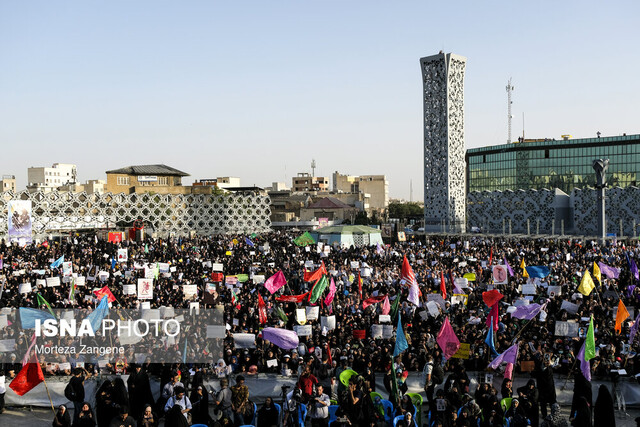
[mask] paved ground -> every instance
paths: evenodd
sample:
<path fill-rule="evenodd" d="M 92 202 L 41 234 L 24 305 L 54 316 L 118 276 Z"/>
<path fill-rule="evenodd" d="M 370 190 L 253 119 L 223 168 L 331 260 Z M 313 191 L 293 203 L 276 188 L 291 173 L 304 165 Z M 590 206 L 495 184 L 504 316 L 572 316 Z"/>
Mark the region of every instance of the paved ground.
<path fill-rule="evenodd" d="M 53 414 L 51 409 L 35 408 L 31 409 L 27 408 L 14 408 L 6 410 L 3 414 L 0 414 L 0 426 L 23 427 L 21 426 L 38 427 L 50 427 L 53 419 Z M 635 418 L 640 416 L 640 409 L 635 408 L 631 409 L 628 408 L 628 417 L 616 410 L 616 423 L 615 427 L 636 427 Z M 562 411 L 564 416 L 568 419 L 570 408 L 564 407 Z M 159 426 L 164 426 L 163 420 Z"/>

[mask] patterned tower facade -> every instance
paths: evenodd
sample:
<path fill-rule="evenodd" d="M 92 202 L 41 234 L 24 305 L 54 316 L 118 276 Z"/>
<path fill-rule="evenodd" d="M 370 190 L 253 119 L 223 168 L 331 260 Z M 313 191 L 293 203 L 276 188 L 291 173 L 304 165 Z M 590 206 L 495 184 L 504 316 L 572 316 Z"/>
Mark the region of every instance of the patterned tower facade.
<path fill-rule="evenodd" d="M 423 82 L 424 124 L 424 213 L 426 232 L 465 232 L 466 195 L 465 162 L 464 113 L 464 76 L 466 64 L 466 58 L 458 55 L 442 53 L 420 59 Z"/>

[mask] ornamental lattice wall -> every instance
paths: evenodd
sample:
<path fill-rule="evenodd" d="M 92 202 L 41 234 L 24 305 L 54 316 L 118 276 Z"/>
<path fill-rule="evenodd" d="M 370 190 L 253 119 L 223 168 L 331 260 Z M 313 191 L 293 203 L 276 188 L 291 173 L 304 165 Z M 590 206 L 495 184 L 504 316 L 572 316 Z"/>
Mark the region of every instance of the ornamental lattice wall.
<path fill-rule="evenodd" d="M 423 83 L 424 119 L 424 201 L 425 231 L 443 231 L 443 224 L 446 231 L 455 232 L 465 231 L 466 192 L 465 169 L 464 102 L 464 76 L 467 59 L 458 55 L 442 53 L 420 59 Z"/>
<path fill-rule="evenodd" d="M 190 195 L 126 194 L 89 194 L 52 191 L 47 193 L 22 191 L 17 193 L 9 192 L 0 193 L 0 235 L 7 235 L 7 205 L 9 200 L 32 200 L 32 227 L 34 235 L 64 230 L 130 226 L 137 219 L 141 219 L 155 231 L 162 233 L 175 233 L 183 235 L 193 231 L 201 235 L 265 232 L 270 230 L 270 200 L 268 195 L 256 193 L 213 195 L 194 194 Z"/>
<path fill-rule="evenodd" d="M 633 237 L 637 236 L 637 228 L 634 233 L 634 227 L 640 225 L 640 187 L 629 186 L 624 188 L 616 187 L 605 189 L 605 210 L 607 233 L 614 233 L 618 236 L 626 236 Z M 597 191 L 592 188 L 576 189 L 572 191 L 571 201 L 573 206 L 575 230 L 577 234 L 592 236 L 597 235 L 597 219 L 598 215 L 597 204 Z"/>

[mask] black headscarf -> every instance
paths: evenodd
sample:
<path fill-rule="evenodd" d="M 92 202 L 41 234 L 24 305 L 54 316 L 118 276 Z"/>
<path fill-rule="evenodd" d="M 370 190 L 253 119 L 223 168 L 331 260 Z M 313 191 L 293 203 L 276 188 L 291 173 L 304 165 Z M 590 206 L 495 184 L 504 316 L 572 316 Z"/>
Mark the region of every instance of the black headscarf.
<path fill-rule="evenodd" d="M 599 387 L 598 396 L 595 404 L 594 413 L 594 421 L 597 426 L 615 426 L 614 404 L 613 399 L 609 390 L 604 384 Z"/>

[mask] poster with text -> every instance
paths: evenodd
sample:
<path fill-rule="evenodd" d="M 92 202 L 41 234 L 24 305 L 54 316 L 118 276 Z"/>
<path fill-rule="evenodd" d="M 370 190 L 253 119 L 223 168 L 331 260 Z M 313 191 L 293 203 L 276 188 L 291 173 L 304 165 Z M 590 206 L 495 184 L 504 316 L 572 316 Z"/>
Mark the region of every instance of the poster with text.
<path fill-rule="evenodd" d="M 25 245 L 32 242 L 32 206 L 30 200 L 10 200 L 8 203 L 8 236 L 10 241 L 17 242 L 21 245 Z"/>
<path fill-rule="evenodd" d="M 137 287 L 138 293 L 138 299 L 142 300 L 145 299 L 153 299 L 153 279 L 147 279 L 139 278 Z"/>

